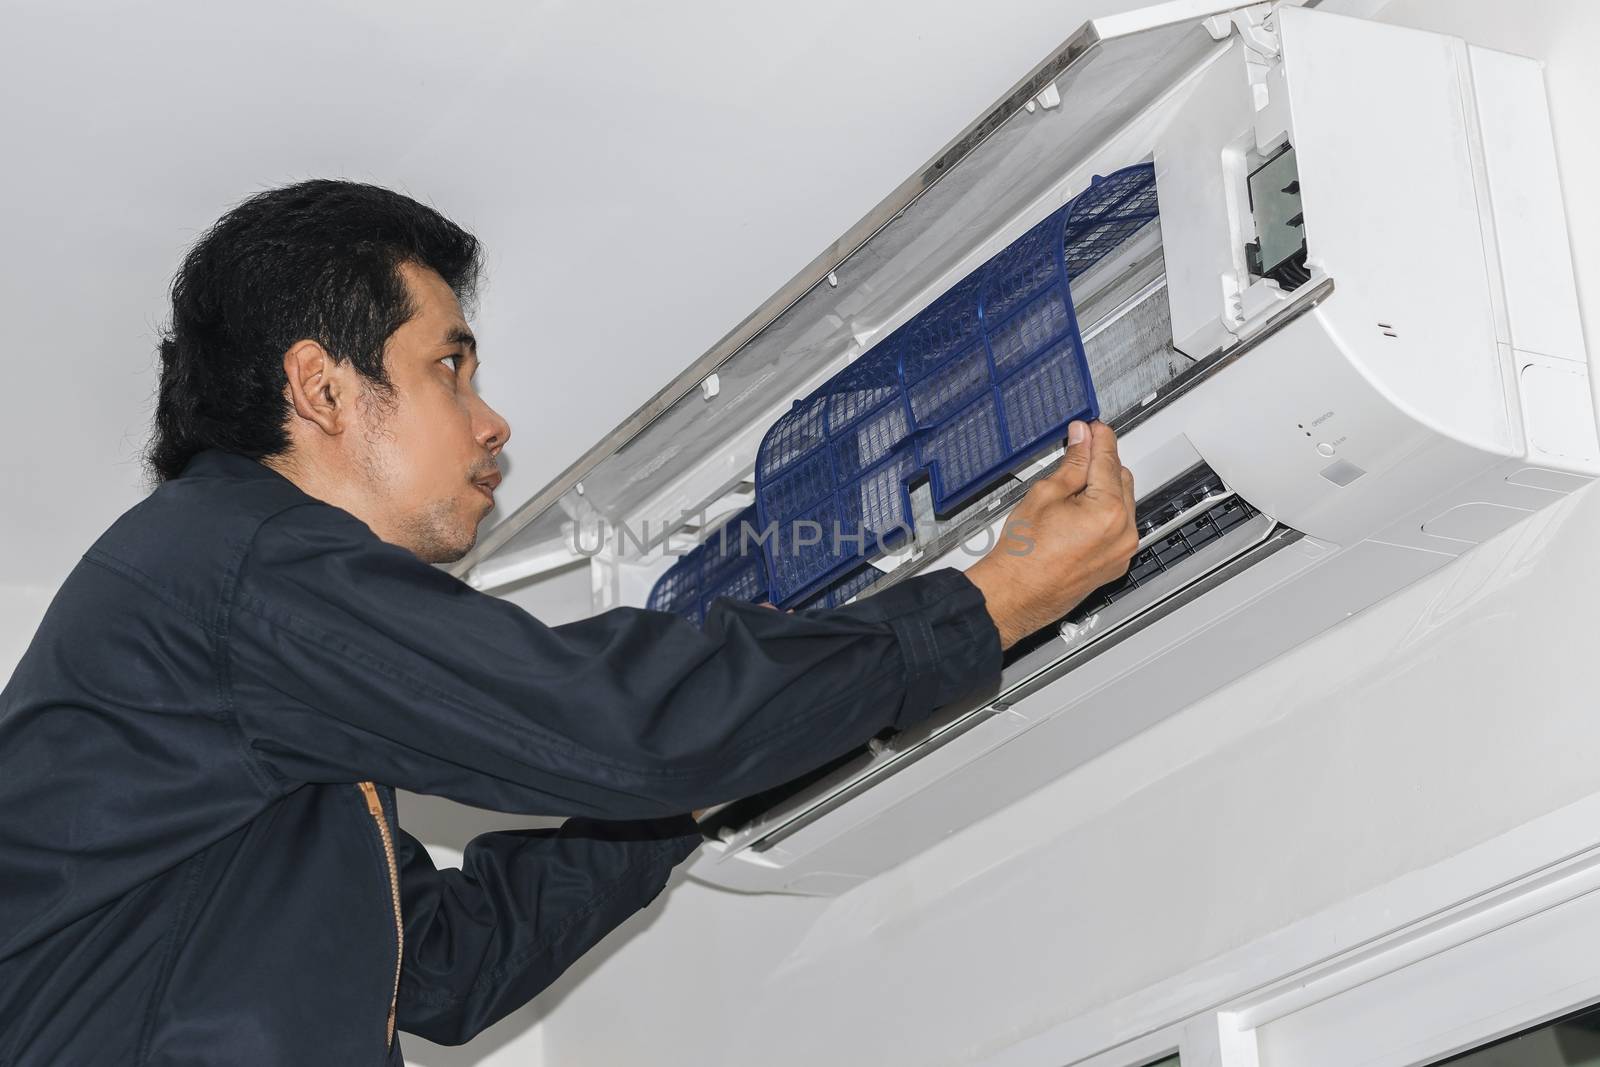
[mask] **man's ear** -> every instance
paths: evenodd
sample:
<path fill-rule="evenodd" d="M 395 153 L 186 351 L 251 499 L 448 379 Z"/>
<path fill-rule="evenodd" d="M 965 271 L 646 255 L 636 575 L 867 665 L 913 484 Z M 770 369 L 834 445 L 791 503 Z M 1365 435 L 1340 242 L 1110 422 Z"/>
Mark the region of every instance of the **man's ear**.
<path fill-rule="evenodd" d="M 340 434 L 351 413 L 345 388 L 344 375 L 338 373 L 338 365 L 318 342 L 308 339 L 297 342 L 285 352 L 284 365 L 291 404 L 297 416 L 313 424 L 330 436 Z"/>

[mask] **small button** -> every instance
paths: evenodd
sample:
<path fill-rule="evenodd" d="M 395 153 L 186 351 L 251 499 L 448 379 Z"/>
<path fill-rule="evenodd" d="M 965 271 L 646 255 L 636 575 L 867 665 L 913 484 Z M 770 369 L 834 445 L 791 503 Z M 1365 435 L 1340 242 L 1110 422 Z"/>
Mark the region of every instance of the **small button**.
<path fill-rule="evenodd" d="M 1323 442 L 1316 445 L 1316 450 L 1322 457 L 1331 457 L 1335 455 L 1336 450 L 1333 444 L 1327 442 Z"/>

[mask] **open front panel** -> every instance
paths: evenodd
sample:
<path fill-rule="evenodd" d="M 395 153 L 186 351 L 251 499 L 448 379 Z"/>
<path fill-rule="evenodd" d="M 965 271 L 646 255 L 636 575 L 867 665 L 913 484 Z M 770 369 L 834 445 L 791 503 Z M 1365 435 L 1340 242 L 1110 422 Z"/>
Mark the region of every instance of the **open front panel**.
<path fill-rule="evenodd" d="M 1106 154 L 1107 142 L 1224 47 L 1202 23 L 1206 15 L 1249 5 L 1199 0 L 1091 23 L 1049 55 L 971 125 L 739 326 L 549 485 L 492 530 L 452 570 L 487 588 L 528 573 L 518 562 L 597 542 L 587 527 L 651 520 L 655 545 L 665 536 L 660 530 L 751 475 L 760 436 L 789 406 L 898 326 L 897 315 L 923 307 L 967 271 L 1087 186 L 1091 177 L 1149 157 L 1142 151 Z"/>

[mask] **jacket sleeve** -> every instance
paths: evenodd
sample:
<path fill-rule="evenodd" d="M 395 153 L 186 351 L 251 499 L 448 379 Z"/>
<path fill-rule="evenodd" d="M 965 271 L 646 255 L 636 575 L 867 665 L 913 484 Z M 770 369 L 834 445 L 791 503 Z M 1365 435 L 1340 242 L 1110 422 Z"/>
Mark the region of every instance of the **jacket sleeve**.
<path fill-rule="evenodd" d="M 955 568 L 919 575 L 843 609 L 791 614 L 725 599 L 716 602 L 703 629 L 669 613 L 619 607 L 577 622 L 550 628 L 510 601 L 486 595 L 376 535 L 340 508 L 316 502 L 290 508 L 263 524 L 240 564 L 225 629 L 228 699 L 252 756 L 286 783 L 373 780 L 494 810 L 621 819 L 657 818 L 749 795 L 791 779 L 861 744 L 887 726 L 905 727 L 941 705 L 995 688 L 1001 664 L 998 636 L 977 587 Z"/>
<path fill-rule="evenodd" d="M 570 819 L 558 829 L 499 832 L 480 835 L 467 844 L 461 869 L 436 869 L 422 844 L 402 830 L 398 836 L 404 932 L 404 953 L 397 1004 L 397 1028 L 445 1045 L 461 1044 L 535 996 L 619 924 L 652 901 L 664 887 L 671 869 L 693 850 L 700 838 L 690 817 L 628 822 Z"/>

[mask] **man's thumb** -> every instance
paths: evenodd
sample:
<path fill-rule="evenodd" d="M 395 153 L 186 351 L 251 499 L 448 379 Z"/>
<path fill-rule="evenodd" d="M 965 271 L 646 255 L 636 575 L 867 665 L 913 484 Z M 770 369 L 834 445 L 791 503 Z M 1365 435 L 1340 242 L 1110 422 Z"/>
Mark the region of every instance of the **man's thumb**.
<path fill-rule="evenodd" d="M 1061 462 L 1051 478 L 1069 494 L 1081 491 L 1087 484 L 1092 444 L 1092 439 L 1087 422 L 1073 421 L 1068 428 L 1067 446 Z"/>

